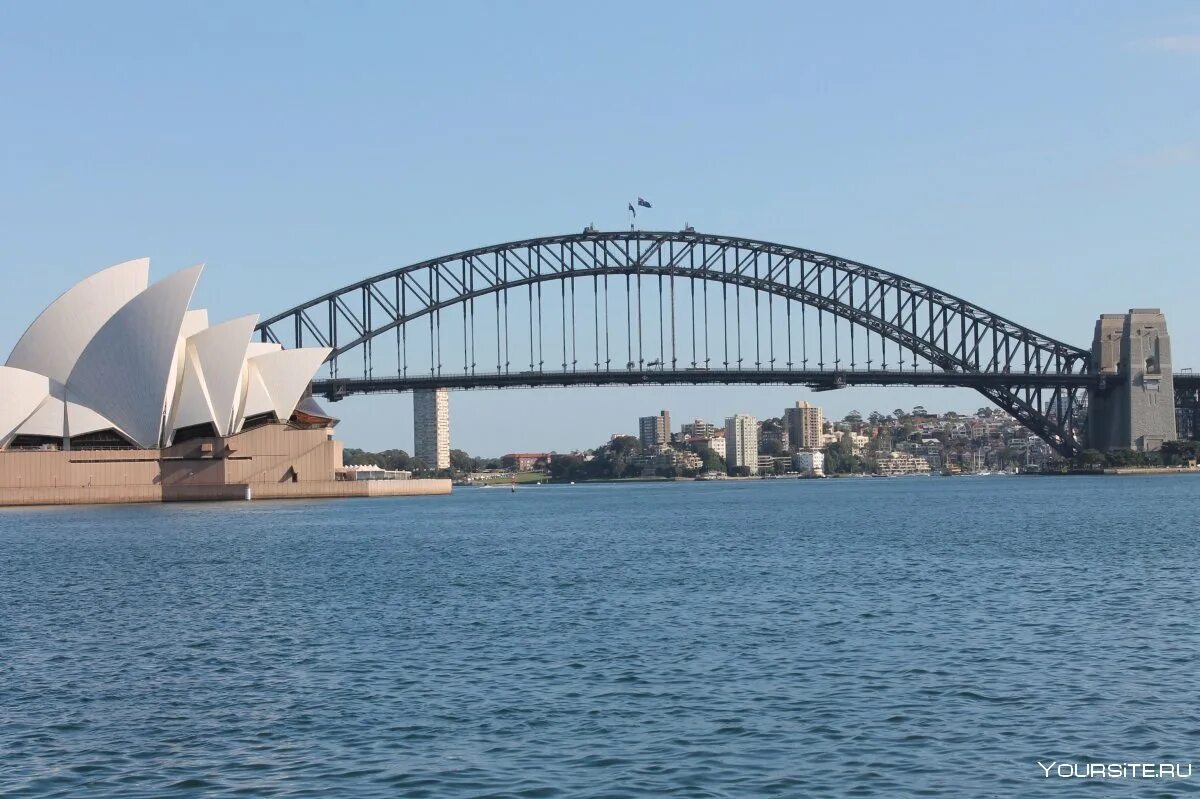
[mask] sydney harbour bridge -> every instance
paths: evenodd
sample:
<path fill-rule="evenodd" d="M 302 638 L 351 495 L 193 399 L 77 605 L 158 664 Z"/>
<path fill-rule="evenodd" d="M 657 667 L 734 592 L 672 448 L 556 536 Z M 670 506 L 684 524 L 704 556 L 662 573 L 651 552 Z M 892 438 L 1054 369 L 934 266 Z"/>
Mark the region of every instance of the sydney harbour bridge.
<path fill-rule="evenodd" d="M 580 233 L 516 241 L 433 258 L 353 283 L 262 321 L 257 328 L 262 340 L 292 346 L 324 346 L 333 349 L 312 391 L 335 401 L 356 394 L 440 388 L 682 384 L 790 384 L 828 390 L 854 385 L 961 386 L 975 389 L 1067 457 L 1090 447 L 1152 448 L 1175 437 L 1174 409 L 1196 399 L 1200 380 L 1171 373 L 1166 323 L 1156 309 L 1102 316 L 1089 348 L 1062 342 L 924 283 L 862 263 L 793 246 L 699 232 L 599 231 L 589 228 Z"/>

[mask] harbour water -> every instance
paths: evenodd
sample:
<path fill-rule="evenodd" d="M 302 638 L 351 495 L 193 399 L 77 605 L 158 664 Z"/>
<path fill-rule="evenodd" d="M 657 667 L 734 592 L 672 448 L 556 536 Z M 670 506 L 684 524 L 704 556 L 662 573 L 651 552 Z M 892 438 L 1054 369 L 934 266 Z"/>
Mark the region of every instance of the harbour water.
<path fill-rule="evenodd" d="M 0 796 L 11 797 L 909 797 L 1176 796 L 1200 793 L 1200 653 L 1197 498 L 1200 477 L 984 478 L 731 482 L 462 489 L 445 498 L 0 510 Z M 1191 779 L 1045 777 L 1042 763 L 1198 763 Z"/>

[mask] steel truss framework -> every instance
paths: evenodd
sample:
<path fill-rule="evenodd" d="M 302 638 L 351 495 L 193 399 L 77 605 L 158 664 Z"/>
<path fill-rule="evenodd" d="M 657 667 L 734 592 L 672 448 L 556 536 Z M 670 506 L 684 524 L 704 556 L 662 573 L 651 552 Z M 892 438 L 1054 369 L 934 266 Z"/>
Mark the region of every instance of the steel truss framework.
<path fill-rule="evenodd" d="M 1089 388 L 1103 388 L 1103 378 L 1092 373 L 1090 352 L 1043 335 L 936 288 L 878 268 L 798 247 L 695 232 L 588 232 L 526 240 L 475 249 L 417 263 L 346 286 L 263 321 L 258 327 L 262 340 L 292 346 L 330 346 L 329 377 L 315 382 L 313 390 L 335 399 L 351 394 L 440 386 L 468 388 L 543 385 L 675 383 L 793 383 L 829 389 L 851 384 L 972 386 L 1066 456 L 1081 452 L 1080 418 Z M 529 369 L 513 368 L 515 338 L 523 349 L 525 331 L 510 324 L 517 311 L 528 321 Z M 377 347 L 395 341 L 395 368 L 375 369 Z M 446 341 L 462 349 L 462 371 L 444 368 Z M 428 356 L 427 368 L 409 370 L 413 339 Z M 561 367 L 546 368 L 547 347 L 561 353 Z M 346 363 L 356 364 L 361 354 L 361 374 L 345 374 Z M 754 367 L 746 363 L 753 338 Z"/>

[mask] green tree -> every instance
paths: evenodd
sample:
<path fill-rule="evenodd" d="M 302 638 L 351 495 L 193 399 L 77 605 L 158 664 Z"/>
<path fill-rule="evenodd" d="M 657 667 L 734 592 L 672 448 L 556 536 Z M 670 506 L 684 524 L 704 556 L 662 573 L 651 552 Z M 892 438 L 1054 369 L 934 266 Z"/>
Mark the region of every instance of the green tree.
<path fill-rule="evenodd" d="M 636 437 L 632 436 L 619 436 L 612 439 L 608 445 L 608 449 L 613 453 L 620 456 L 641 454 L 642 449 L 640 440 Z"/>
<path fill-rule="evenodd" d="M 562 482 L 587 480 L 590 476 L 589 465 L 581 455 L 570 454 L 556 456 L 550 463 L 549 472 L 552 480 Z"/>
<path fill-rule="evenodd" d="M 1192 440 L 1165 441 L 1160 451 L 1163 462 L 1168 465 L 1182 465 L 1186 462 L 1200 459 L 1200 442 Z"/>
<path fill-rule="evenodd" d="M 786 449 L 780 441 L 775 440 L 761 442 L 759 449 L 761 454 L 776 457 L 786 454 Z"/>
<path fill-rule="evenodd" d="M 825 461 L 825 473 L 830 474 L 862 473 L 866 470 L 863 459 L 854 454 L 852 445 L 848 436 L 844 436 L 838 440 L 828 445 L 823 450 Z"/>
<path fill-rule="evenodd" d="M 727 467 L 725 459 L 709 447 L 703 447 L 700 453 L 703 460 L 703 469 L 707 471 L 727 472 Z"/>
<path fill-rule="evenodd" d="M 346 465 L 363 465 L 378 466 L 380 465 L 378 457 L 375 453 L 370 453 L 358 448 L 350 448 L 348 447 L 343 450 L 343 463 Z"/>
<path fill-rule="evenodd" d="M 466 452 L 460 449 L 451 449 L 450 454 L 450 465 L 452 470 L 460 472 L 469 472 L 473 470 L 475 466 L 475 460 Z"/>

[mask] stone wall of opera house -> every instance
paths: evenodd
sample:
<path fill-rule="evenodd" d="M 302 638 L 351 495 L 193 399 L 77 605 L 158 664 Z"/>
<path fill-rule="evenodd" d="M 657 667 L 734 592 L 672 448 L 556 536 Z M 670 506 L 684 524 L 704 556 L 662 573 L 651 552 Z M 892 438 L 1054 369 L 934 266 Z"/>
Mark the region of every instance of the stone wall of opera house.
<path fill-rule="evenodd" d="M 229 437 L 196 439 L 159 450 L 127 449 L 56 451 L 0 450 L 0 505 L 74 504 L 253 499 L 449 494 L 452 486 L 449 480 L 431 479 L 356 481 L 338 481 L 335 475 L 342 462 L 342 443 L 332 440 L 332 430 L 273 422 Z"/>

